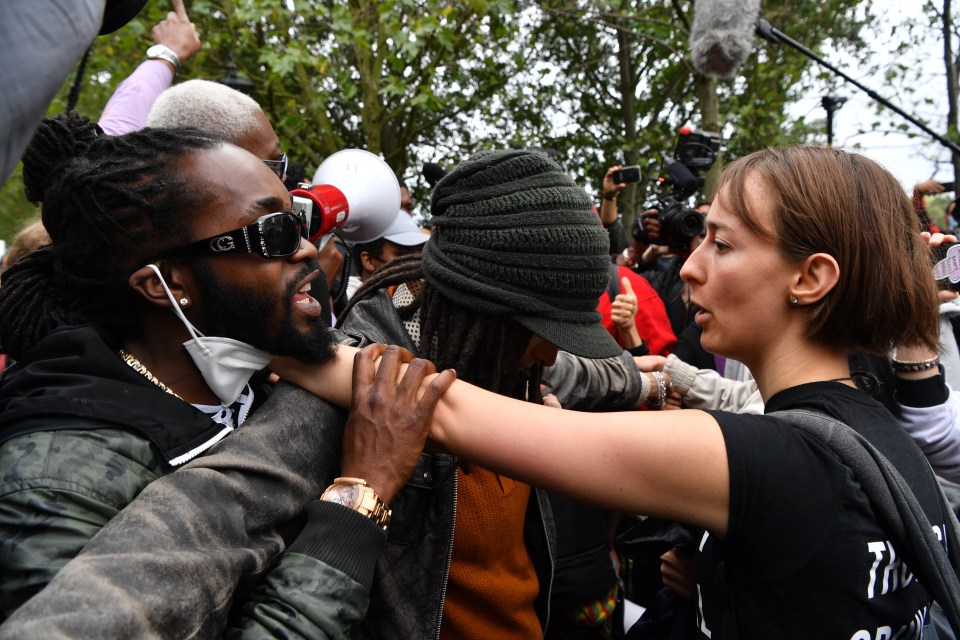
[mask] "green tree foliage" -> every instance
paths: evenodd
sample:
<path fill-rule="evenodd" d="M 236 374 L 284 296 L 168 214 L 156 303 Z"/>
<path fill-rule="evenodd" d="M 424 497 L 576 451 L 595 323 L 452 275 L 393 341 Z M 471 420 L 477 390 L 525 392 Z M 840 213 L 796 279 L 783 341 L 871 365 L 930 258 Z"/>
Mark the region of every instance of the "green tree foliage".
<path fill-rule="evenodd" d="M 220 79 L 231 56 L 239 73 L 254 82 L 253 96 L 263 107 L 291 158 L 306 163 L 309 175 L 326 156 L 342 148 L 361 147 L 382 155 L 399 176 L 412 182 L 415 198 L 424 203 L 424 184 L 418 176 L 421 163 L 427 159 L 448 167 L 481 147 L 534 146 L 556 150 L 558 160 L 586 187 L 595 192 L 607 167 L 618 162 L 642 166 L 643 188 L 626 193 L 624 212 L 628 215 L 653 198 L 649 184 L 660 172 L 662 154 L 671 150 L 677 129 L 687 123 L 723 132 L 729 158 L 769 144 L 810 140 L 810 123 L 787 119 L 787 105 L 804 91 L 804 70 L 811 63 L 795 52 L 761 43 L 735 80 L 716 83 L 694 74 L 685 49 L 694 6 L 690 0 L 464 0 L 453 3 L 431 0 L 192 0 L 187 8 L 204 44 L 202 51 L 185 65 L 180 78 Z M 133 22 L 111 36 L 97 39 L 84 74 L 78 109 L 96 119 L 113 90 L 142 60 L 153 27 L 170 7 L 153 1 Z M 823 43 L 857 52 L 859 27 L 870 17 L 862 10 L 869 0 L 826 0 L 814 3 L 765 0 L 764 15 L 815 49 Z M 0 237 L 9 237 L 22 220 L 34 215 L 15 176 L 0 190 Z M 49 109 L 53 114 L 63 109 L 70 86 L 65 86 Z"/>
<path fill-rule="evenodd" d="M 926 81 L 923 75 L 931 72 L 923 63 L 915 65 L 901 65 L 891 69 L 889 75 L 896 81 L 903 82 L 906 94 L 911 100 L 914 113 L 930 114 L 930 107 L 939 107 L 927 123 L 933 130 L 939 130 L 947 139 L 960 144 L 960 83 L 957 78 L 960 67 L 960 35 L 958 31 L 956 14 L 957 6 L 953 0 L 927 0 L 923 5 L 923 18 L 899 26 L 905 37 L 900 52 L 908 59 L 935 59 L 932 52 L 939 48 L 939 68 L 936 73 L 935 92 L 941 97 L 934 99 L 929 92 L 922 96 L 917 96 L 913 87 Z M 960 179 L 960 154 L 951 153 L 947 148 L 932 145 L 931 154 L 938 164 L 951 164 L 955 182 Z M 908 127 L 900 120 L 888 125 L 915 135 L 924 135 L 917 128 Z"/>
<path fill-rule="evenodd" d="M 116 85 L 131 72 L 142 61 L 146 48 L 151 44 L 150 31 L 153 25 L 164 17 L 169 8 L 160 6 L 160 2 L 151 2 L 141 14 L 127 25 L 111 35 L 97 38 L 92 47 L 88 63 L 82 73 L 76 109 L 94 119 L 98 117 Z M 0 238 L 8 240 L 25 224 L 39 213 L 24 197 L 21 176 L 21 168 L 19 164 L 12 176 L 0 187 Z M 63 111 L 66 107 L 77 69 L 68 78 L 48 109 L 47 115 L 54 115 Z"/>
<path fill-rule="evenodd" d="M 617 163 L 640 165 L 641 185 L 626 189 L 619 203 L 627 225 L 639 207 L 656 201 L 655 180 L 662 171 L 662 155 L 671 153 L 678 129 L 685 124 L 722 133 L 728 160 L 769 145 L 822 141 L 812 127 L 818 124 L 788 118 L 788 106 L 810 88 L 804 73 L 812 63 L 795 51 L 757 40 L 755 51 L 732 80 L 716 81 L 699 76 L 690 65 L 687 48 L 694 3 L 683 0 L 616 0 L 609 2 L 540 0 L 536 36 L 539 58 L 559 69 L 550 88 L 543 91 L 542 121 L 555 124 L 545 132 L 533 128 L 529 133 L 546 137 L 544 145 L 556 149 L 562 162 L 587 185 L 598 188 L 607 167 Z M 827 0 L 815 3 L 766 0 L 761 11 L 771 22 L 815 50 L 826 44 L 854 55 L 867 55 L 859 34 L 864 25 L 872 21 L 868 0 Z"/>
<path fill-rule="evenodd" d="M 240 74 L 256 83 L 252 96 L 261 104 L 291 158 L 308 164 L 308 175 L 330 153 L 353 146 L 381 154 L 402 179 L 419 159 L 414 154 L 422 147 L 438 148 L 451 164 L 476 147 L 476 122 L 528 61 L 519 48 L 517 6 L 510 0 L 473 0 L 452 4 L 435 0 L 400 0 L 386 4 L 369 0 L 330 1 L 254 0 L 196 0 L 187 6 L 205 47 L 181 72 L 181 78 L 219 79 L 231 55 Z M 116 85 L 138 65 L 150 41 L 150 27 L 164 17 L 167 7 L 153 1 L 138 18 L 111 37 L 97 39 L 86 71 L 78 110 L 96 119 Z M 34 212 L 22 199 L 20 181 L 15 174 L 0 193 L 1 237 L 10 237 L 13 229 Z M 49 109 L 54 114 L 63 109 L 69 87 L 65 87 Z"/>
<path fill-rule="evenodd" d="M 869 42 L 869 57 L 859 57 L 856 65 L 848 65 L 845 71 L 891 103 L 950 140 L 960 143 L 957 123 L 960 118 L 957 75 L 960 62 L 960 33 L 957 28 L 957 4 L 955 0 L 926 0 L 922 2 L 902 3 L 888 1 L 870 3 L 877 18 L 868 23 L 860 36 Z M 854 123 L 854 132 L 844 131 L 845 144 L 857 147 L 859 135 L 879 133 L 888 136 L 890 149 L 902 149 L 905 157 L 927 160 L 918 164 L 925 168 L 928 161 L 932 168 L 931 173 L 923 177 L 915 174 L 910 178 L 934 177 L 946 181 L 951 173 L 960 179 L 960 158 L 954 159 L 949 149 L 876 99 L 871 99 L 875 116 Z M 824 72 L 817 79 L 820 91 L 839 89 L 850 97 L 858 95 L 867 102 L 867 95 L 843 81 L 834 81 Z"/>
<path fill-rule="evenodd" d="M 517 6 L 510 0 L 474 0 L 452 4 L 435 0 L 402 0 L 386 3 L 364 0 L 290 1 L 211 0 L 194 3 L 194 10 L 222 26 L 204 30 L 209 51 L 223 54 L 232 51 L 241 72 L 256 83 L 255 98 L 260 102 L 292 158 L 308 164 L 308 177 L 325 157 L 343 148 L 363 148 L 380 155 L 413 188 L 415 200 L 423 201 L 425 189 L 418 170 L 423 161 L 446 158 L 450 165 L 476 147 L 475 122 L 527 62 L 518 52 Z"/>

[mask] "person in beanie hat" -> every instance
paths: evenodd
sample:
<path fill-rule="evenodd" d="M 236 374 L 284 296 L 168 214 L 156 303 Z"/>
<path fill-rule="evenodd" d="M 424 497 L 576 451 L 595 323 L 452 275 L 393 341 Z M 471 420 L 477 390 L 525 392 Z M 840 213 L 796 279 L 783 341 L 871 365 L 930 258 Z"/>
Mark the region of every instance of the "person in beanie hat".
<path fill-rule="evenodd" d="M 602 325 L 595 304 L 607 288 L 608 238 L 593 212 L 590 198 L 551 159 L 526 149 L 481 152 L 465 161 L 436 184 L 430 201 L 433 231 L 420 256 L 401 257 L 376 272 L 355 294 L 341 316 L 340 328 L 371 340 L 403 346 L 433 361 L 439 369 L 455 368 L 459 378 L 500 394 L 541 403 L 542 367 L 554 365 L 557 380 L 580 380 L 580 389 L 556 392 L 563 402 L 585 410 L 607 400 L 620 407 L 633 407 L 641 385 L 635 366 Z M 354 637 L 452 638 L 542 637 L 545 629 L 557 546 L 549 504 L 541 491 L 444 454 L 424 452 L 412 479 L 396 498 L 385 551 L 378 562 L 367 615 Z"/>
<path fill-rule="evenodd" d="M 561 349 L 589 358 L 616 356 L 622 351 L 601 325 L 595 302 L 608 286 L 608 238 L 593 212 L 591 199 L 556 164 L 541 154 L 518 150 L 485 152 L 468 160 L 436 184 L 431 201 L 431 219 L 435 229 L 432 243 L 423 250 L 423 269 L 427 282 L 454 302 L 481 315 L 507 317 Z"/>

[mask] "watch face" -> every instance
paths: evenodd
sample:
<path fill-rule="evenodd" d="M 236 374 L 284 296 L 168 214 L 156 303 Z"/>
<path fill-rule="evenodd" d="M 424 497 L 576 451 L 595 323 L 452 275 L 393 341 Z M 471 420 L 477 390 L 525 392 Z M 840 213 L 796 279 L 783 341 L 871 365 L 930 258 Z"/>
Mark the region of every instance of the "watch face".
<path fill-rule="evenodd" d="M 350 484 L 335 484 L 328 487 L 321 496 L 321 500 L 340 504 L 359 513 L 372 520 L 379 526 L 386 529 L 391 513 L 387 507 L 376 495 L 370 487 L 364 485 Z"/>
<path fill-rule="evenodd" d="M 360 498 L 360 488 L 355 485 L 336 485 L 329 488 L 325 494 L 323 499 L 333 502 L 352 508 L 359 504 Z"/>

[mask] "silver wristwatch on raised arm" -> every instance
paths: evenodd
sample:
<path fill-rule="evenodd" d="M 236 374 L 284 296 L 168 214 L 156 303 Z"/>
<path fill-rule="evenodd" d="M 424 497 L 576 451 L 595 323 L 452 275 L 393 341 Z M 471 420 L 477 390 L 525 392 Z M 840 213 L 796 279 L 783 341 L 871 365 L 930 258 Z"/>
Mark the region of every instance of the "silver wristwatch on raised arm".
<path fill-rule="evenodd" d="M 149 59 L 159 59 L 169 62 L 174 68 L 174 76 L 180 71 L 180 60 L 177 54 L 167 46 L 160 44 L 156 44 L 147 49 L 146 56 Z"/>

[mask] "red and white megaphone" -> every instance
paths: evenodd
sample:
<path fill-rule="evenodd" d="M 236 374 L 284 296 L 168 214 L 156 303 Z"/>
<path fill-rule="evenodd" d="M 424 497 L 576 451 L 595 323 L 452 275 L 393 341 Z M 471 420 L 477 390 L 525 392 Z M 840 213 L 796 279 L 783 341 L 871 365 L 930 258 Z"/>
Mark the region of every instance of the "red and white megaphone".
<path fill-rule="evenodd" d="M 395 220 L 400 206 L 400 191 L 398 181 L 392 169 L 379 157 L 365 150 L 346 149 L 329 156 L 315 172 L 312 186 L 292 190 L 295 211 L 302 211 L 307 218 L 310 240 L 315 243 L 325 235 L 335 230 L 348 242 L 369 242 L 382 236 Z"/>

